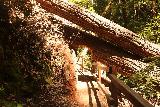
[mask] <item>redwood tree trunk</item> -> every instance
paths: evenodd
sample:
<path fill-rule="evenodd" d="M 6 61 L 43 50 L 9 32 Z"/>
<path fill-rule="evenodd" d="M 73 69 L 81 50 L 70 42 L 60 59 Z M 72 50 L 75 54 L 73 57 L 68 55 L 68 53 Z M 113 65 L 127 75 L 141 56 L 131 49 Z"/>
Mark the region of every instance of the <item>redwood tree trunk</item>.
<path fill-rule="evenodd" d="M 68 3 L 64 2 L 60 0 L 44 1 L 45 0 L 35 0 L 41 4 L 42 8 L 49 12 L 53 13 L 70 21 L 80 26 L 86 30 L 91 31 L 95 33 L 101 38 L 104 40 L 108 41 L 115 45 L 128 51 L 134 54 L 138 54 L 143 57 L 153 56 L 157 55 L 158 57 L 160 54 L 160 49 L 159 47 L 155 47 L 150 43 L 147 41 L 144 42 L 144 41 L 139 38 L 136 34 L 110 21 L 96 14 L 91 13 L 86 10 L 82 9 Z"/>

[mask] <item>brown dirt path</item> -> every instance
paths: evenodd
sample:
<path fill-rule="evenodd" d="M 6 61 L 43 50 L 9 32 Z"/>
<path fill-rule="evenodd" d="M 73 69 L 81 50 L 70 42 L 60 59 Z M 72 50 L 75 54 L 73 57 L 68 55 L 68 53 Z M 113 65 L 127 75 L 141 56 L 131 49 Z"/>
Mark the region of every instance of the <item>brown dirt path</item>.
<path fill-rule="evenodd" d="M 97 81 L 93 79 L 93 76 L 88 72 L 84 72 L 84 75 L 82 75 L 78 73 L 78 80 L 76 86 L 77 92 L 76 90 L 77 94 L 77 98 L 79 103 L 79 107 L 108 107 L 107 98 L 107 97 L 100 87 L 97 83 Z M 101 85 L 103 89 L 107 94 L 108 90 L 107 92 L 108 89 L 101 84 Z"/>

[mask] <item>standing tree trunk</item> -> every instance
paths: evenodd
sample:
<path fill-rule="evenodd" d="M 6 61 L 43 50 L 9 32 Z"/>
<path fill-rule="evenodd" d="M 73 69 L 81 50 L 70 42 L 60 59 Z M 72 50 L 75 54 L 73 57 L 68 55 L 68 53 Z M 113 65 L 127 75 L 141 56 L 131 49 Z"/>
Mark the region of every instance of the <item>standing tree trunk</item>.
<path fill-rule="evenodd" d="M 152 0 L 152 10 L 153 16 L 157 16 L 158 14 L 158 0 Z"/>
<path fill-rule="evenodd" d="M 124 25 L 122 26 L 127 27 L 128 22 L 127 15 L 126 6 L 125 8 L 126 4 L 126 0 L 121 0 L 123 5 L 122 6 L 122 13 Z"/>

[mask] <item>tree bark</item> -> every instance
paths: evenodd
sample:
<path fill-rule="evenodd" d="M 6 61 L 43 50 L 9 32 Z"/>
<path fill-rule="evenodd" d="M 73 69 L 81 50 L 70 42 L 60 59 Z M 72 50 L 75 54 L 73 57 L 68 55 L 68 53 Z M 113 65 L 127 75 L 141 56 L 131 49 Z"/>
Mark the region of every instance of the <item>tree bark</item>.
<path fill-rule="evenodd" d="M 102 13 L 101 15 L 103 16 L 106 15 L 106 14 L 111 7 L 112 3 L 112 0 L 109 0 L 111 1 L 107 4 L 109 5 L 106 5 L 105 9 Z"/>
<path fill-rule="evenodd" d="M 119 25 L 112 22 L 96 14 L 91 13 L 86 10 L 79 8 L 73 5 L 71 5 L 67 3 L 60 0 L 47 1 L 41 0 L 35 0 L 41 4 L 42 8 L 49 12 L 53 13 L 70 21 L 80 26 L 86 30 L 91 31 L 95 33 L 102 39 L 108 41 L 113 44 L 130 52 L 134 54 L 138 54 L 143 57 L 156 56 L 154 55 L 159 56 L 160 54 L 160 49 L 159 47 L 155 47 L 150 43 L 147 41 L 144 42 L 144 41 L 139 38 L 136 34 L 124 28 Z"/>
<path fill-rule="evenodd" d="M 152 8 L 153 16 L 156 16 L 158 13 L 158 0 L 152 0 Z"/>

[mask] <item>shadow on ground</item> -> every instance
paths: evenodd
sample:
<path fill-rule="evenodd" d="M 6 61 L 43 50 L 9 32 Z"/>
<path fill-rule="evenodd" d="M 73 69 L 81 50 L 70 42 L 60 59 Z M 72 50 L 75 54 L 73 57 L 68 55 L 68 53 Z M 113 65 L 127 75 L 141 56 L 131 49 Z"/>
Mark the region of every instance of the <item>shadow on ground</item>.
<path fill-rule="evenodd" d="M 96 78 L 94 76 L 84 75 L 79 75 L 78 77 L 78 81 L 85 82 L 87 83 L 88 92 L 89 98 L 89 107 L 93 107 L 92 98 L 91 93 L 91 89 L 93 91 L 95 99 L 96 99 L 97 107 L 101 107 L 101 105 L 100 101 L 98 97 L 97 91 L 99 91 L 99 90 L 97 87 L 96 89 L 93 83 L 94 80 L 96 83 Z"/>

